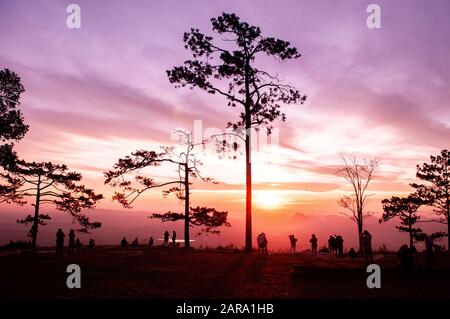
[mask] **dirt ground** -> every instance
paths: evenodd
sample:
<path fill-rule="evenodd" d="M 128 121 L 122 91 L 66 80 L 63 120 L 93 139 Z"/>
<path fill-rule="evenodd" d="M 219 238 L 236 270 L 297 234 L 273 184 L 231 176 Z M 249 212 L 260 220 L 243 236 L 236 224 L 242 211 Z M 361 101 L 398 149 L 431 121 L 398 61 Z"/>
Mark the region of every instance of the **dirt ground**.
<path fill-rule="evenodd" d="M 83 250 L 74 256 L 56 256 L 52 250 L 41 249 L 37 253 L 13 251 L 0 251 L 0 298 L 170 298 L 243 298 L 305 299 L 328 298 L 358 299 L 363 298 L 450 298 L 450 269 L 447 261 L 438 261 L 437 268 L 431 271 L 421 270 L 406 272 L 398 270 L 396 256 L 376 256 L 376 261 L 382 268 L 382 289 L 368 289 L 366 285 L 367 275 L 364 260 L 341 259 L 321 256 L 314 260 L 307 252 L 295 255 L 283 254 L 264 254 L 211 250 L 192 250 L 188 251 L 178 248 L 148 248 L 124 249 L 117 247 L 98 247 L 93 250 Z M 67 289 L 66 284 L 66 266 L 73 263 L 77 264 L 81 267 L 82 289 Z"/>

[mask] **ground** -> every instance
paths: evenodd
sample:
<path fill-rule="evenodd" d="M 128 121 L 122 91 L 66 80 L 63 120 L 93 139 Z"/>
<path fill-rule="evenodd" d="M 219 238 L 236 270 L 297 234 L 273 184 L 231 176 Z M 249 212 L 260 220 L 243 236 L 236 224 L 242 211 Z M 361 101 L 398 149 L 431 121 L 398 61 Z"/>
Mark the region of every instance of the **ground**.
<path fill-rule="evenodd" d="M 295 255 L 283 254 L 273 254 L 269 255 L 218 250 L 194 250 L 186 251 L 181 248 L 140 248 L 98 247 L 93 250 L 84 249 L 74 256 L 56 256 L 52 250 L 40 249 L 37 253 L 13 250 L 0 250 L 0 298 L 215 298 L 265 298 L 288 299 L 305 298 L 450 298 L 450 269 L 443 260 L 434 271 L 419 270 L 405 272 L 398 269 L 395 255 L 376 256 L 376 262 L 382 266 L 382 289 L 368 289 L 366 285 L 367 275 L 364 260 L 356 260 L 332 258 L 324 255 L 314 259 L 307 252 Z M 73 263 L 81 265 L 82 289 L 67 289 L 66 284 L 66 266 Z"/>

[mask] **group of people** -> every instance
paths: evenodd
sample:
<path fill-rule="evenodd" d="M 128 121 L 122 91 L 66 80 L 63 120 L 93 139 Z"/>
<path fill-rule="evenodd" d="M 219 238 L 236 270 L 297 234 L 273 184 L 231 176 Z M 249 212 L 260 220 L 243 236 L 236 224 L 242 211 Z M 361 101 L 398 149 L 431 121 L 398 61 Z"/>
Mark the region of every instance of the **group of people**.
<path fill-rule="evenodd" d="M 372 235 L 365 229 L 360 236 L 361 251 L 367 263 L 373 263 L 372 244 Z M 398 258 L 399 257 L 402 268 L 409 269 L 414 269 L 414 253 L 418 252 L 404 244 L 397 253 Z M 339 235 L 330 235 L 328 242 L 329 257 L 333 256 L 344 257 L 344 252 L 343 244 L 344 242 L 343 237 Z M 425 235 L 424 239 L 426 250 L 425 260 L 427 268 L 431 268 L 433 263 L 434 253 L 434 244 L 433 237 Z M 69 239 L 68 248 L 70 256 L 77 253 L 83 245 L 78 237 L 76 239 L 75 231 L 71 229 L 68 235 Z M 56 234 L 56 255 L 63 255 L 65 236 L 63 231 L 60 227 Z M 257 236 L 258 251 L 267 254 L 267 250 L 268 242 L 266 234 L 263 232 Z M 317 257 L 318 245 L 318 239 L 314 233 L 309 240 L 311 247 L 311 253 L 313 257 Z M 290 253 L 295 254 L 297 250 L 297 245 L 298 239 L 293 235 L 289 235 L 290 245 Z M 169 242 L 170 234 L 166 229 L 163 239 L 163 246 L 168 248 Z M 354 248 L 350 248 L 348 254 L 352 259 L 356 258 L 358 255 Z M 129 243 L 124 236 L 120 243 L 121 247 L 127 247 Z M 137 236 L 131 243 L 131 247 L 139 247 L 139 242 Z M 87 247 L 92 250 L 95 246 L 95 240 L 91 238 Z M 176 233 L 174 230 L 171 237 L 173 246 L 176 247 Z M 153 237 L 149 237 L 148 247 L 153 247 L 154 243 Z"/>
<path fill-rule="evenodd" d="M 129 243 L 126 237 L 123 237 L 120 243 L 121 247 L 128 247 Z M 140 246 L 138 238 L 137 237 L 132 241 L 131 246 L 136 248 Z M 154 244 L 154 240 L 153 237 L 150 237 L 149 240 L 148 244 L 151 248 Z"/>
<path fill-rule="evenodd" d="M 333 256 L 342 257 L 344 256 L 344 241 L 342 236 L 340 235 L 330 235 L 329 239 L 328 240 L 328 245 L 329 257 Z"/>
<path fill-rule="evenodd" d="M 124 236 L 121 241 L 120 243 L 121 247 L 128 247 L 129 243 L 126 237 Z M 139 242 L 137 237 L 132 241 L 131 246 L 134 247 L 139 247 Z"/>
<path fill-rule="evenodd" d="M 164 241 L 163 245 L 164 247 L 168 247 L 169 245 L 169 237 L 170 235 L 168 231 L 166 230 L 164 234 Z M 175 248 L 176 245 L 176 238 L 177 236 L 175 231 L 173 231 L 172 234 L 172 243 Z"/>
<path fill-rule="evenodd" d="M 81 248 L 83 246 L 79 238 L 76 238 L 75 232 L 72 228 L 69 232 L 69 241 L 68 246 L 69 250 L 69 254 L 72 255 L 78 252 Z M 56 234 L 56 254 L 59 255 L 63 255 L 64 249 L 65 234 L 61 228 L 59 228 Z M 95 246 L 95 240 L 91 238 L 89 241 L 88 247 L 92 250 Z"/>
<path fill-rule="evenodd" d="M 163 239 L 163 246 L 165 247 L 169 247 L 169 242 L 170 234 L 167 230 L 164 232 Z M 120 243 L 121 247 L 128 247 L 129 243 L 126 237 L 123 237 Z M 175 248 L 176 245 L 176 241 L 177 235 L 175 231 L 173 231 L 172 234 L 172 244 Z M 131 246 L 134 247 L 139 247 L 139 241 L 137 237 L 132 241 Z M 154 246 L 154 241 L 153 237 L 150 237 L 149 240 L 148 244 L 149 248 Z"/>
<path fill-rule="evenodd" d="M 330 235 L 328 242 L 328 251 L 330 257 L 335 256 L 340 257 L 344 257 L 344 238 L 340 235 Z M 371 234 L 366 230 L 361 234 L 361 241 L 364 255 L 367 261 L 372 263 L 373 261 L 371 244 L 372 238 Z M 318 247 L 318 239 L 315 234 L 312 234 L 309 241 L 311 246 L 311 253 L 313 257 L 317 257 Z M 292 254 L 296 253 L 296 247 L 298 240 L 294 235 L 289 235 L 290 245 L 290 253 Z M 352 248 L 349 252 L 349 256 L 353 258 L 357 257 L 356 251 Z"/>
<path fill-rule="evenodd" d="M 415 260 L 415 256 L 417 253 L 416 247 L 409 247 L 407 244 L 402 245 L 397 253 L 397 257 L 399 258 L 400 262 L 400 267 L 405 270 L 409 271 L 414 269 L 416 265 Z M 435 255 L 435 252 L 439 250 L 439 246 L 434 244 L 434 239 L 432 235 L 424 234 L 422 239 L 425 245 L 425 268 L 429 269 L 433 268 Z"/>
<path fill-rule="evenodd" d="M 317 257 L 318 240 L 315 234 L 313 234 L 312 233 L 311 238 L 309 241 L 311 245 L 311 253 L 313 257 Z M 290 241 L 290 252 L 291 254 L 295 254 L 296 252 L 296 247 L 298 240 L 294 235 L 289 235 L 288 237 Z"/>

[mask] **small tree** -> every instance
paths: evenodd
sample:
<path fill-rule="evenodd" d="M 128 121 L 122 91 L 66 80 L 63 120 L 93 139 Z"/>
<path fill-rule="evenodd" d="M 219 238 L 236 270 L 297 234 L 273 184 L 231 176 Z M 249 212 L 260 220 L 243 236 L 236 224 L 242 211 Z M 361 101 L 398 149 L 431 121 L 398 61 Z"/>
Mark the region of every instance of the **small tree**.
<path fill-rule="evenodd" d="M 220 234 L 220 230 L 217 229 L 222 226 L 230 227 L 230 224 L 227 220 L 228 212 L 224 211 L 218 211 L 214 208 L 202 207 L 197 206 L 196 208 L 190 207 L 190 212 L 187 216 L 188 216 L 190 226 L 197 226 L 202 227 L 201 231 L 197 234 L 205 233 Z M 169 211 L 169 212 L 162 214 L 156 213 L 149 217 L 152 218 L 158 218 L 162 220 L 162 222 L 175 222 L 181 220 L 186 220 L 186 214 L 184 213 L 178 213 Z"/>
<path fill-rule="evenodd" d="M 15 152 L 13 150 L 13 142 L 22 139 L 28 130 L 28 125 L 24 124 L 24 119 L 22 113 L 18 108 L 20 104 L 20 97 L 25 90 L 18 75 L 8 69 L 0 70 L 0 157 L 1 167 L 8 169 L 17 159 Z M 15 193 L 19 185 L 15 179 L 6 180 L 0 176 L 0 203 L 13 201 L 20 203 Z"/>
<path fill-rule="evenodd" d="M 36 248 L 38 229 L 39 225 L 45 225 L 45 221 L 51 218 L 46 214 L 40 214 L 40 209 L 42 205 L 51 204 L 58 210 L 69 213 L 73 218 L 81 227 L 78 231 L 85 232 L 102 226 L 100 222 L 90 222 L 89 218 L 80 212 L 84 209 L 93 208 L 98 201 L 103 198 L 103 195 L 95 193 L 92 189 L 88 189 L 84 186 L 77 183 L 82 180 L 81 174 L 69 171 L 66 165 L 54 164 L 50 162 L 37 163 L 35 162 L 27 162 L 23 160 L 17 160 L 14 165 L 8 169 L 8 173 L 4 173 L 3 177 L 10 182 L 14 181 L 18 183 L 16 191 L 10 196 L 14 196 L 24 204 L 25 204 L 28 197 L 34 198 L 34 215 L 28 215 L 24 220 L 18 220 L 19 223 L 23 223 L 31 226 L 29 233 L 32 239 L 32 247 Z"/>
<path fill-rule="evenodd" d="M 397 217 L 401 220 L 401 225 L 395 227 L 401 232 L 407 232 L 409 235 L 409 245 L 412 250 L 414 245 L 414 240 L 420 236 L 422 229 L 413 227 L 420 218 L 417 213 L 419 208 L 424 204 L 423 200 L 415 194 L 411 194 L 407 197 L 398 197 L 394 196 L 389 199 L 382 200 L 382 202 L 384 213 L 379 221 L 380 223 L 385 222 L 393 218 Z"/>
<path fill-rule="evenodd" d="M 359 159 L 355 154 L 344 154 L 341 156 L 345 166 L 337 173 L 342 176 L 351 184 L 352 190 L 352 194 L 341 197 L 338 201 L 339 205 L 349 211 L 349 213 L 344 213 L 357 223 L 359 243 L 359 251 L 362 252 L 362 247 L 361 236 L 363 229 L 363 225 L 364 217 L 368 215 L 364 210 L 367 203 L 367 199 L 371 194 L 367 194 L 368 186 L 373 179 L 375 170 L 380 166 L 381 161 L 377 159 Z"/>
<path fill-rule="evenodd" d="M 178 153 L 175 147 L 162 147 L 162 152 L 139 150 L 124 158 L 119 160 L 110 171 L 104 173 L 106 178 L 105 183 L 115 187 L 121 188 L 122 192 L 115 192 L 113 199 L 117 201 L 127 208 L 131 208 L 132 203 L 143 193 L 154 188 L 171 187 L 163 190 L 164 197 L 172 193 L 176 195 L 178 199 L 184 201 L 184 214 L 170 212 L 163 214 L 153 214 L 152 218 L 161 218 L 163 222 L 184 219 L 184 232 L 185 248 L 190 247 L 190 239 L 189 228 L 191 224 L 196 225 L 204 225 L 206 230 L 228 225 L 226 222 L 227 212 L 219 212 L 213 209 L 205 208 L 190 208 L 190 178 L 198 178 L 207 182 L 214 182 L 211 178 L 203 177 L 199 171 L 198 167 L 202 165 L 201 161 L 197 159 L 194 149 L 197 145 L 193 143 L 191 134 L 178 130 L 174 132 L 180 137 L 179 141 L 183 150 Z M 140 173 L 142 169 L 159 166 L 164 163 L 173 164 L 177 169 L 178 175 L 175 179 L 164 182 L 156 182 L 154 179 Z M 127 179 L 128 175 L 132 179 Z"/>
<path fill-rule="evenodd" d="M 280 110 L 283 104 L 303 103 L 306 98 L 295 88 L 282 82 L 278 77 L 256 67 L 256 58 L 264 55 L 272 57 L 279 61 L 285 61 L 299 58 L 300 55 L 295 47 L 291 46 L 289 42 L 271 37 L 263 37 L 259 27 L 250 25 L 234 14 L 223 13 L 220 17 L 211 19 L 212 30 L 224 38 L 221 44 L 214 41 L 213 37 L 204 35 L 197 29 L 192 29 L 184 34 L 183 40 L 185 44 L 185 48 L 191 51 L 193 58 L 184 62 L 184 66 L 179 66 L 167 71 L 170 82 L 182 87 L 198 88 L 210 94 L 218 94 L 224 97 L 228 102 L 228 106 L 233 108 L 240 107 L 240 113 L 239 120 L 234 123 L 229 122 L 227 127 L 232 127 L 236 130 L 240 129 L 245 131 L 246 178 L 246 226 L 245 247 L 248 252 L 252 249 L 252 177 L 251 154 L 251 129 L 266 128 L 269 135 L 272 128 L 271 123 L 277 119 L 285 120 L 285 114 Z"/>
<path fill-rule="evenodd" d="M 411 186 L 415 188 L 419 197 L 430 205 L 434 207 L 434 211 L 438 217 L 438 219 L 432 220 L 438 223 L 446 224 L 448 229 L 447 233 L 448 239 L 448 243 L 447 247 L 450 252 L 450 226 L 449 222 L 450 206 L 450 151 L 443 149 L 440 155 L 434 156 L 430 156 L 430 163 L 423 163 L 422 166 L 417 165 L 417 171 L 416 176 L 421 180 L 427 182 L 427 184 L 422 184 L 412 183 Z"/>

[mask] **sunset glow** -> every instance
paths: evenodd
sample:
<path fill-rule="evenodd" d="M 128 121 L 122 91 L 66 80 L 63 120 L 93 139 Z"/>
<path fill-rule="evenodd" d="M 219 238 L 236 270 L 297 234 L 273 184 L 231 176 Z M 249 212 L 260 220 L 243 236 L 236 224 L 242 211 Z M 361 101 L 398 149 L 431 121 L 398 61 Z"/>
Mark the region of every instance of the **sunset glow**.
<path fill-rule="evenodd" d="M 342 233 L 348 245 L 356 243 L 356 225 L 344 215 L 336 199 L 352 190 L 347 182 L 335 173 L 342 163 L 339 154 L 346 152 L 382 159 L 382 163 L 371 186 L 367 210 L 376 213 L 365 224 L 374 235 L 374 246 L 391 245 L 402 237 L 391 223 L 380 226 L 381 200 L 387 196 L 407 194 L 415 180 L 416 166 L 450 145 L 450 80 L 448 52 L 450 47 L 448 10 L 424 11 L 420 2 L 412 1 L 407 10 L 397 1 L 378 1 L 386 12 L 381 29 L 369 30 L 366 25 L 365 3 L 350 0 L 327 6 L 321 1 L 286 1 L 280 6 L 277 1 L 136 1 L 132 5 L 124 1 L 95 2 L 79 0 L 83 13 L 83 27 L 76 31 L 65 27 L 65 1 L 1 1 L 0 66 L 10 68 L 19 74 L 26 89 L 20 104 L 30 131 L 16 146 L 19 156 L 30 161 L 49 161 L 66 164 L 72 169 L 83 173 L 85 184 L 105 196 L 93 214 L 103 220 L 104 228 L 98 231 L 99 242 L 116 242 L 125 234 L 159 238 L 166 229 L 182 229 L 181 223 L 166 224 L 147 218 L 151 212 L 182 211 L 183 203 L 173 196 L 163 197 L 160 189 L 153 189 L 145 194 L 128 209 L 111 200 L 115 190 L 105 184 L 104 172 L 111 169 L 117 160 L 138 149 L 159 150 L 161 145 L 173 145 L 172 130 L 176 128 L 194 129 L 195 121 L 201 121 L 203 134 L 224 130 L 228 121 L 237 121 L 240 113 L 219 96 L 205 93 L 201 90 L 176 89 L 168 80 L 166 71 L 189 57 L 182 43 L 183 33 L 194 27 L 210 33 L 210 18 L 224 11 L 236 12 L 242 19 L 260 27 L 266 35 L 286 39 L 300 51 L 301 58 L 288 63 L 263 58 L 257 63 L 299 89 L 308 96 L 306 104 L 285 106 L 286 122 L 274 121 L 277 143 L 254 143 L 252 153 L 254 216 L 255 233 L 265 231 L 275 247 L 285 247 L 288 234 L 301 232 L 300 241 L 306 242 L 306 235 L 317 233 L 320 245 L 324 245 L 330 233 Z M 224 229 L 220 237 L 196 239 L 196 243 L 229 244 L 242 245 L 245 215 L 245 162 L 242 147 L 234 154 L 217 154 L 213 146 L 199 152 L 202 175 L 216 179 L 217 184 L 194 180 L 190 206 L 206 205 L 228 211 L 232 227 Z M 5 243 L 18 234 L 26 235 L 23 227 L 14 222 L 33 208 L 2 205 L 1 223 L 8 229 L 1 234 L 0 242 Z M 178 177 L 175 167 L 166 164 L 149 170 L 149 176 L 163 182 Z M 427 223 L 423 228 L 435 230 L 442 226 Z M 53 237 L 43 235 L 44 243 L 53 243 Z"/>
<path fill-rule="evenodd" d="M 282 199 L 280 195 L 275 192 L 268 191 L 266 192 L 261 192 L 256 195 L 256 199 L 255 200 L 262 208 L 269 209 L 274 209 L 280 206 Z"/>

